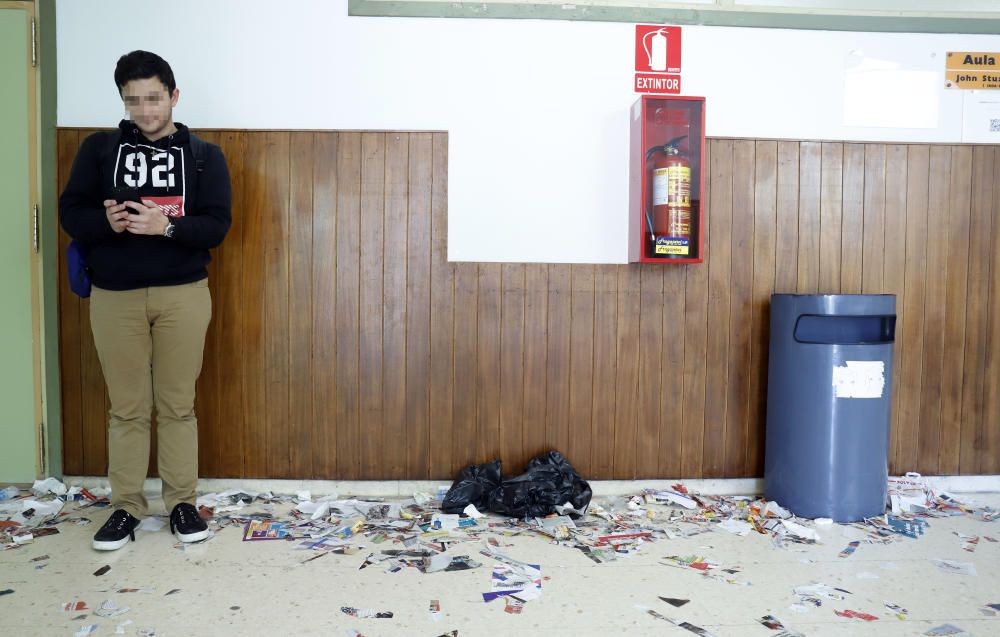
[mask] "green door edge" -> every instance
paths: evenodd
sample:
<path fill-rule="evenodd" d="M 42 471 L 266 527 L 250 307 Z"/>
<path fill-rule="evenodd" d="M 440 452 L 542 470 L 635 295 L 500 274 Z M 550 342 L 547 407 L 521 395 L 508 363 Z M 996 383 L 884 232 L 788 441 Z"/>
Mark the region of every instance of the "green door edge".
<path fill-rule="evenodd" d="M 39 72 L 39 122 L 40 142 L 39 153 L 40 199 L 39 203 L 41 267 L 40 278 L 42 313 L 42 388 L 44 428 L 44 467 L 46 475 L 62 477 L 62 424 L 59 349 L 58 296 L 58 207 L 56 142 L 57 110 L 56 21 L 56 0 L 37 0 L 36 8 Z"/>

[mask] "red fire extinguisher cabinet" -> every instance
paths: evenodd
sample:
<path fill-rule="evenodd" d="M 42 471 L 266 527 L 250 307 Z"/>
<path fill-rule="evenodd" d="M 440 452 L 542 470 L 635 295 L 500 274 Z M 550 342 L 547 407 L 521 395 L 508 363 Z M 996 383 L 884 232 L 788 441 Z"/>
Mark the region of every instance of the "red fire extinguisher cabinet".
<path fill-rule="evenodd" d="M 702 263 L 705 257 L 703 240 L 705 223 L 704 189 L 705 157 L 705 97 L 643 95 L 634 104 L 630 112 L 629 249 L 629 262 L 676 264 Z M 690 170 L 671 171 L 668 178 L 666 164 L 678 166 L 688 165 Z M 654 194 L 654 179 L 658 182 Z"/>

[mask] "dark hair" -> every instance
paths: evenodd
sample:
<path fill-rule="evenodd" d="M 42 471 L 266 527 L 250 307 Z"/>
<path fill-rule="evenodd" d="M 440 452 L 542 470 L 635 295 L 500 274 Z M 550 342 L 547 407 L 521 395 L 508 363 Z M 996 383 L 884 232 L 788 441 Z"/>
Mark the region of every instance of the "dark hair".
<path fill-rule="evenodd" d="M 175 89 L 176 85 L 171 67 L 164 59 L 154 53 L 141 50 L 136 50 L 124 55 L 118 60 L 114 74 L 114 79 L 120 95 L 123 88 L 129 81 L 157 77 L 164 85 L 171 95 Z"/>

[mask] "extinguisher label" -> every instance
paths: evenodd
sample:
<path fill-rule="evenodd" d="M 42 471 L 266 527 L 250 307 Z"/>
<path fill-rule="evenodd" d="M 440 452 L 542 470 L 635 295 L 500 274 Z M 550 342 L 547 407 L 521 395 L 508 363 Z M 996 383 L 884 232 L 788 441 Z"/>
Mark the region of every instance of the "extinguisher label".
<path fill-rule="evenodd" d="M 688 256 L 690 253 L 689 239 L 684 237 L 679 237 L 657 236 L 655 246 L 655 254 L 660 255 L 681 255 Z"/>
<path fill-rule="evenodd" d="M 669 194 L 668 184 L 669 176 L 668 172 L 670 168 L 655 168 L 653 173 L 652 188 L 653 191 L 652 198 L 654 206 L 667 205 Z"/>
<path fill-rule="evenodd" d="M 666 169 L 667 205 L 689 207 L 690 205 L 690 188 L 691 174 L 690 167 L 686 166 L 668 166 Z"/>

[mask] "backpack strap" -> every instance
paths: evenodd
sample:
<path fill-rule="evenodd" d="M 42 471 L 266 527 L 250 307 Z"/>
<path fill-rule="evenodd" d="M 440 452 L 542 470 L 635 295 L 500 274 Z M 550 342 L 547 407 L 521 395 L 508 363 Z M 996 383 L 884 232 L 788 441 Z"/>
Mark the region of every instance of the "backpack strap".
<path fill-rule="evenodd" d="M 199 173 L 204 170 L 205 162 L 205 158 L 207 154 L 207 143 L 189 131 L 189 141 L 195 161 L 196 172 Z"/>
<path fill-rule="evenodd" d="M 122 138 L 122 134 L 120 129 L 116 128 L 116 129 L 107 133 L 106 137 L 106 141 L 101 162 L 102 166 L 106 164 L 108 158 L 115 156 Z"/>

